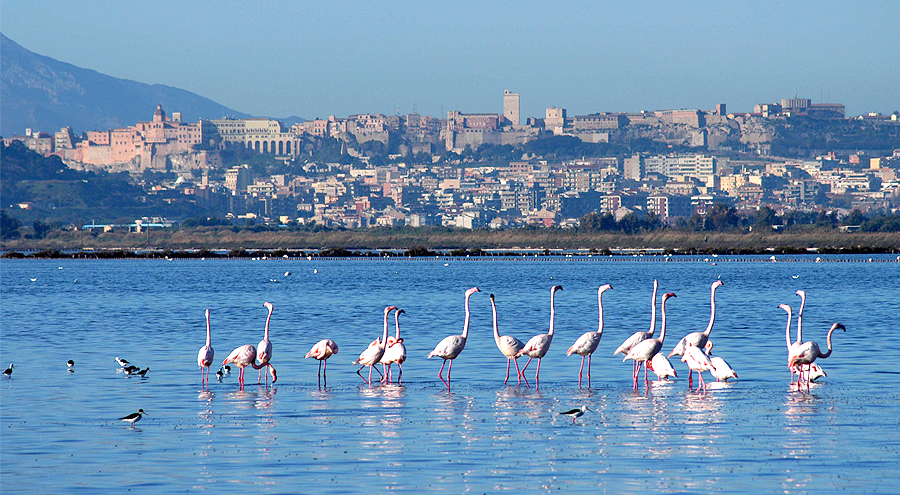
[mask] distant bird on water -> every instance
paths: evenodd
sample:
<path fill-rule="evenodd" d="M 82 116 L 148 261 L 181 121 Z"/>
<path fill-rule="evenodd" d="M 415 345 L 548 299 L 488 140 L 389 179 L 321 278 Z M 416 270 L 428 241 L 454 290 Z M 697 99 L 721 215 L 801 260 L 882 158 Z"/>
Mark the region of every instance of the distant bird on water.
<path fill-rule="evenodd" d="M 605 284 L 599 287 L 598 292 L 599 321 L 598 330 L 586 332 L 580 337 L 576 341 L 567 351 L 566 354 L 568 356 L 574 353 L 582 356 L 581 365 L 579 373 L 579 387 L 581 387 L 583 369 L 585 356 L 588 356 L 588 385 L 590 388 L 591 370 L 591 359 L 593 352 L 597 349 L 603 334 L 603 320 L 602 293 L 612 288 L 611 284 Z"/>
<path fill-rule="evenodd" d="M 224 375 L 224 372 L 222 368 L 220 368 L 216 373 L 216 377 L 218 381 L 221 381 Z"/>
<path fill-rule="evenodd" d="M 257 354 L 256 358 L 260 365 L 268 365 L 272 356 L 272 345 L 269 339 L 269 327 L 274 307 L 272 303 L 266 301 L 264 305 L 268 310 L 268 315 L 266 321 L 264 339 L 259 342 L 257 348 Z M 262 370 L 259 369 L 258 384 L 261 380 Z M 268 374 L 266 377 L 266 384 L 268 384 Z"/>
<path fill-rule="evenodd" d="M 130 365 L 122 369 L 126 375 L 130 375 L 139 371 L 140 371 L 140 368 L 136 366 Z"/>
<path fill-rule="evenodd" d="M 123 368 L 127 367 L 130 363 L 126 360 L 117 356 L 116 355 L 115 359 L 118 364 Z"/>
<path fill-rule="evenodd" d="M 572 409 L 567 411 L 561 412 L 559 414 L 563 414 L 572 417 L 573 423 L 574 425 L 576 419 L 584 415 L 586 411 L 590 410 L 585 404 L 579 408 Z"/>
<path fill-rule="evenodd" d="M 148 367 L 143 370 L 136 372 L 135 374 L 142 376 L 140 377 L 145 377 L 147 372 L 151 371 L 150 370 L 150 368 Z"/>
<path fill-rule="evenodd" d="M 13 371 L 14 365 L 12 362 L 7 369 L 3 372 L 3 375 L 8 378 L 10 377 Z"/>
<path fill-rule="evenodd" d="M 67 361 L 68 372 L 74 372 L 74 366 L 75 362 L 71 359 Z"/>
<path fill-rule="evenodd" d="M 308 353 L 306 353 L 305 358 L 309 358 L 311 357 L 319 361 L 319 376 L 323 375 L 323 364 L 327 372 L 327 359 L 333 355 L 338 353 L 338 346 L 335 341 L 328 339 L 322 339 L 313 346 Z"/>
<path fill-rule="evenodd" d="M 140 409 L 136 412 L 128 415 L 124 417 L 119 418 L 119 420 L 129 423 L 133 426 L 137 422 L 141 420 L 143 415 L 146 414 L 143 410 L 144 409 Z"/>
<path fill-rule="evenodd" d="M 388 306 L 384 308 L 383 317 L 383 334 L 380 340 L 376 340 L 373 344 L 368 346 L 352 364 L 362 365 L 356 372 L 367 384 L 371 385 L 372 373 L 373 368 L 380 374 L 382 381 L 385 379 L 384 375 L 374 366 L 380 361 L 384 354 L 386 347 L 388 331 L 388 317 L 390 312 L 398 308 L 395 306 Z M 361 370 L 369 366 L 369 374 L 367 379 L 361 375 Z"/>
<path fill-rule="evenodd" d="M 293 273 L 289 271 L 286 271 L 284 274 L 285 277 L 287 277 L 291 275 Z"/>
<path fill-rule="evenodd" d="M 197 360 L 198 365 L 201 371 L 201 384 L 208 383 L 208 375 L 209 367 L 212 365 L 214 357 L 214 350 L 211 346 L 210 313 L 209 309 L 205 309 L 206 327 L 206 344 L 199 349 Z"/>

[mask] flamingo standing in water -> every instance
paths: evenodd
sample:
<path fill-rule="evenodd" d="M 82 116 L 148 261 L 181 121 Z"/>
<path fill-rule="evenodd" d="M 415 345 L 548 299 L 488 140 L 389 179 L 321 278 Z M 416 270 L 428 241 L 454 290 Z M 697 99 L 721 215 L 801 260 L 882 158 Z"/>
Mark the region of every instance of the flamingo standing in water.
<path fill-rule="evenodd" d="M 716 280 L 711 286 L 711 316 L 707 327 L 704 332 L 693 332 L 682 338 L 669 354 L 668 357 L 675 355 L 683 355 L 687 346 L 694 346 L 701 350 L 704 348 L 711 332 L 714 323 L 716 310 L 715 305 L 715 290 L 724 284 L 721 280 Z M 692 370 L 689 368 L 689 387 L 692 387 Z"/>
<path fill-rule="evenodd" d="M 658 381 L 667 380 L 669 376 L 677 378 L 677 372 L 663 353 L 658 353 L 653 356 L 653 358 L 646 364 L 650 371 L 657 375 Z"/>
<path fill-rule="evenodd" d="M 256 358 L 260 365 L 268 365 L 272 356 L 272 345 L 269 339 L 269 326 L 273 310 L 273 304 L 269 302 L 265 302 L 264 305 L 268 310 L 268 315 L 266 321 L 265 332 L 264 339 L 260 341 L 257 347 L 257 354 Z M 258 378 L 258 385 L 261 379 L 261 369 Z M 266 380 L 266 385 L 268 385 L 268 374 Z"/>
<path fill-rule="evenodd" d="M 452 360 L 456 358 L 465 348 L 470 319 L 469 300 L 470 296 L 476 292 L 480 292 L 480 288 L 474 287 L 467 290 L 465 294 L 465 319 L 463 331 L 461 335 L 454 335 L 448 336 L 438 343 L 434 350 L 429 353 L 427 359 L 436 356 L 443 359 L 442 365 L 439 373 L 439 377 L 450 390 L 450 373 L 452 369 Z M 448 374 L 447 381 L 443 379 L 442 372 L 447 361 L 450 360 L 450 364 L 448 368 Z"/>
<path fill-rule="evenodd" d="M 319 361 L 319 378 L 321 379 L 322 376 L 327 369 L 327 359 L 333 355 L 338 353 L 338 346 L 332 339 L 323 339 L 316 343 L 305 356 L 306 359 L 312 357 Z M 323 364 L 325 369 L 323 371 Z"/>
<path fill-rule="evenodd" d="M 246 366 L 250 366 L 260 371 L 263 367 L 268 367 L 268 371 L 271 375 L 273 379 L 273 385 L 277 380 L 277 374 L 275 368 L 270 364 L 260 365 L 255 362 L 257 351 L 255 347 L 251 344 L 247 344 L 234 349 L 223 362 L 223 365 L 232 364 L 240 368 L 240 372 L 238 381 L 240 390 L 244 388 L 244 372 Z"/>
<path fill-rule="evenodd" d="M 806 294 L 805 290 L 798 289 L 796 293 L 801 299 L 801 303 L 797 318 L 797 338 L 795 342 L 789 346 L 788 352 L 789 352 L 788 360 L 790 361 L 793 356 L 799 351 L 799 347 L 802 342 L 802 320 L 803 310 L 805 306 Z M 798 389 L 799 387 L 799 381 L 803 380 L 803 368 L 790 367 L 792 373 L 791 378 L 791 383 L 793 383 L 793 374 L 795 370 L 798 375 Z"/>
<path fill-rule="evenodd" d="M 201 383 L 208 383 L 208 372 L 214 358 L 214 350 L 211 346 L 210 313 L 209 309 L 205 309 L 206 325 L 206 345 L 205 345 L 199 349 L 197 360 L 199 366 L 201 370 Z"/>
<path fill-rule="evenodd" d="M 611 284 L 605 284 L 599 287 L 598 292 L 599 322 L 597 332 L 591 331 L 585 333 L 577 339 L 575 343 L 567 350 L 566 355 L 568 356 L 574 353 L 578 354 L 582 356 L 581 365 L 579 372 L 579 387 L 581 387 L 584 359 L 586 355 L 588 358 L 588 387 L 590 387 L 591 375 L 591 359 L 593 352 L 597 349 L 603 334 L 603 320 L 602 293 L 612 288 Z"/>
<path fill-rule="evenodd" d="M 779 307 L 787 312 L 786 337 L 786 342 L 789 358 L 793 355 L 795 350 L 799 345 L 799 341 L 795 343 L 791 341 L 790 334 L 790 328 L 792 316 L 792 309 L 790 305 L 786 304 L 779 304 Z M 790 369 L 791 373 L 791 385 L 793 385 L 793 375 L 796 374 L 800 375 L 801 371 L 795 367 Z M 799 330 L 799 315 L 798 317 L 798 332 Z M 797 377 L 799 382 L 802 375 Z M 805 294 L 804 292 L 803 300 L 805 301 Z M 802 302 L 801 307 L 802 309 L 803 303 Z"/>
<path fill-rule="evenodd" d="M 367 384 L 371 385 L 371 376 L 373 367 L 380 373 L 375 366 L 381 359 L 384 354 L 386 346 L 388 329 L 388 316 L 390 312 L 397 309 L 396 306 L 389 306 L 384 308 L 383 327 L 383 335 L 380 341 L 375 345 L 371 345 L 366 348 L 352 364 L 360 364 L 361 366 L 357 373 Z M 367 366 L 369 367 L 369 376 L 368 380 L 360 374 L 361 370 Z M 382 380 L 384 379 L 384 375 L 382 375 Z"/>
<path fill-rule="evenodd" d="M 705 392 L 706 386 L 702 376 L 702 371 L 712 371 L 714 367 L 708 356 L 704 353 L 702 349 L 691 344 L 687 344 L 682 355 L 682 362 L 686 363 L 691 371 L 698 371 L 700 386 L 698 386 L 698 392 L 702 386 L 702 388 Z M 689 381 L 689 389 L 693 388 L 692 387 Z"/>
<path fill-rule="evenodd" d="M 507 359 L 507 369 L 504 384 L 508 382 L 510 367 L 510 361 L 514 362 L 517 370 L 518 383 L 521 384 L 521 373 L 518 366 L 516 355 L 525 345 L 521 341 L 509 335 L 501 336 L 499 333 L 497 315 L 494 294 L 490 294 L 490 299 L 492 308 L 494 340 L 498 348 Z"/>
<path fill-rule="evenodd" d="M 809 390 L 810 374 L 809 366 L 818 358 L 828 358 L 832 352 L 832 343 L 831 339 L 833 331 L 839 328 L 846 332 L 845 326 L 839 323 L 834 323 L 829 330 L 826 337 L 828 352 L 822 353 L 818 344 L 814 341 L 804 342 L 798 346 L 796 354 L 791 357 L 788 364 L 791 367 L 796 366 L 802 369 L 803 365 L 807 365 L 806 381 L 807 385 L 807 390 Z M 798 382 L 798 390 L 799 388 L 799 380 Z"/>
<path fill-rule="evenodd" d="M 395 320 L 396 336 L 387 336 L 387 346 L 380 361 L 386 368 L 388 380 L 389 384 L 392 380 L 392 364 L 396 363 L 399 369 L 398 383 L 402 382 L 402 363 L 406 361 L 407 352 L 404 341 L 400 336 L 399 315 L 406 312 L 402 309 L 398 309 L 395 313 Z"/>
<path fill-rule="evenodd" d="M 653 335 L 655 331 L 656 315 L 655 303 L 658 286 L 658 281 L 654 279 L 653 286 L 653 290 L 651 300 L 651 322 L 649 331 L 645 332 L 641 331 L 636 332 L 633 334 L 615 350 L 614 355 L 621 353 L 624 356 L 628 354 L 632 347 L 641 341 L 653 338 Z M 633 375 L 637 374 L 639 364 L 635 361 L 633 364 Z"/>
<path fill-rule="evenodd" d="M 710 371 L 717 381 L 726 381 L 731 378 L 738 378 L 737 374 L 733 369 L 723 358 L 716 356 L 712 356 L 711 351 L 713 347 L 713 342 L 708 340 L 705 348 L 706 354 L 710 361 L 712 368 Z"/>
<path fill-rule="evenodd" d="M 516 353 L 516 358 L 527 354 L 529 358 L 522 370 L 522 375 L 524 378 L 524 373 L 533 358 L 539 358 L 535 378 L 537 387 L 539 384 L 539 372 L 542 359 L 548 351 L 552 341 L 554 329 L 555 315 L 555 293 L 559 290 L 563 290 L 562 285 L 556 285 L 551 288 L 550 309 L 550 323 L 548 333 L 535 335 L 530 339 L 521 350 Z M 526 378 L 526 386 L 529 385 Z"/>
<path fill-rule="evenodd" d="M 635 390 L 639 387 L 637 381 L 640 368 L 640 363 L 644 363 L 645 379 L 645 387 L 648 382 L 647 375 L 647 368 L 646 363 L 650 362 L 653 358 L 663 347 L 666 331 L 666 313 L 665 306 L 666 302 L 669 298 L 676 297 L 675 293 L 667 293 L 663 295 L 661 307 L 662 316 L 661 333 L 659 338 L 651 338 L 642 341 L 633 346 L 623 360 L 633 359 L 638 365 L 634 367 L 633 378 L 633 382 Z"/>

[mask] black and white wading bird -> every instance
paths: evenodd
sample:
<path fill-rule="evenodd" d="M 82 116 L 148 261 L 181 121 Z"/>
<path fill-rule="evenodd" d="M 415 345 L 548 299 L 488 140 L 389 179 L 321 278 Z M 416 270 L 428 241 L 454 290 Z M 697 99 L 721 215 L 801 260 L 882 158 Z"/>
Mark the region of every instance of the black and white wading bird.
<path fill-rule="evenodd" d="M 67 361 L 67 364 L 68 372 L 74 372 L 74 366 L 75 362 L 71 359 Z"/>
<path fill-rule="evenodd" d="M 120 367 L 124 368 L 128 367 L 130 362 L 117 356 L 116 355 L 115 360 L 120 366 Z"/>
<path fill-rule="evenodd" d="M 590 410 L 585 404 L 579 408 L 572 409 L 567 411 L 561 412 L 558 414 L 563 414 L 572 417 L 573 423 L 574 425 L 575 420 L 585 414 L 586 411 Z"/>
<path fill-rule="evenodd" d="M 7 369 L 3 372 L 3 375 L 8 378 L 10 377 L 13 371 L 14 365 L 12 362 Z"/>
<path fill-rule="evenodd" d="M 124 417 L 119 418 L 120 420 L 131 424 L 132 428 L 136 422 L 141 420 L 143 415 L 146 414 L 143 410 L 144 409 L 140 409 L 136 412 L 128 415 Z"/>

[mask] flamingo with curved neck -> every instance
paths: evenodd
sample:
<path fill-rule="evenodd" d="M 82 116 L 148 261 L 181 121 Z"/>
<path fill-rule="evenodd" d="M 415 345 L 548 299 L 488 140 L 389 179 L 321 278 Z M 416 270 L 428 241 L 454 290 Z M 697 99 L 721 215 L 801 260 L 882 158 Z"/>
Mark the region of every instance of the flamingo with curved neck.
<path fill-rule="evenodd" d="M 725 284 L 720 280 L 716 280 L 711 286 L 711 293 L 710 297 L 711 313 L 709 322 L 705 331 L 701 332 L 693 332 L 682 338 L 669 354 L 668 357 L 675 355 L 684 355 L 687 346 L 693 346 L 703 350 L 705 347 L 714 324 L 716 312 L 715 299 L 715 295 L 716 289 Z M 692 371 L 689 367 L 689 388 L 692 387 Z"/>
<path fill-rule="evenodd" d="M 632 347 L 643 340 L 653 338 L 656 322 L 656 313 L 655 304 L 658 287 L 658 280 L 654 280 L 651 301 L 651 319 L 650 328 L 648 332 L 639 331 L 634 333 L 615 350 L 614 355 L 621 353 L 623 356 L 628 354 Z M 639 364 L 635 361 L 633 364 L 633 374 L 637 373 Z"/>
<path fill-rule="evenodd" d="M 327 369 L 327 359 L 333 355 L 338 353 L 338 346 L 335 341 L 328 339 L 322 339 L 313 346 L 305 356 L 306 359 L 312 357 L 319 361 L 319 380 L 326 375 Z M 327 375 L 325 379 L 327 387 Z"/>
<path fill-rule="evenodd" d="M 790 331 L 792 315 L 792 307 L 787 304 L 779 304 L 779 307 L 787 312 L 786 337 L 786 344 L 788 352 L 788 361 L 789 361 L 799 346 L 800 342 L 791 342 Z M 791 385 L 793 385 L 793 375 L 796 374 L 800 375 L 802 370 L 797 369 L 799 368 L 789 366 L 789 370 L 791 371 Z M 799 380 L 802 375 L 797 379 Z"/>
<path fill-rule="evenodd" d="M 584 362 L 586 355 L 588 358 L 588 387 L 590 387 L 591 377 L 591 358 L 598 346 L 602 337 L 604 324 L 603 319 L 602 294 L 607 290 L 612 289 L 611 284 L 604 284 L 598 288 L 598 302 L 599 320 L 597 332 L 591 331 L 582 334 L 576 341 L 567 351 L 566 354 L 568 356 L 574 353 L 582 356 L 581 365 L 579 372 L 579 387 L 581 387 Z M 654 304 L 653 319 L 655 324 L 655 306 Z M 651 327 L 651 335 L 653 328 Z"/>
<path fill-rule="evenodd" d="M 470 318 L 469 299 L 472 294 L 481 290 L 476 287 L 472 287 L 465 292 L 465 318 L 463 331 L 461 335 L 454 335 L 448 336 L 441 340 L 434 349 L 428 354 L 427 359 L 436 356 L 443 359 L 442 365 L 439 373 L 439 377 L 444 384 L 450 389 L 450 376 L 453 360 L 462 352 L 465 347 L 469 328 Z M 449 359 L 450 363 L 448 370 L 448 376 L 445 381 L 442 375 L 444 367 Z"/>
<path fill-rule="evenodd" d="M 371 376 L 373 367 L 382 377 L 384 381 L 384 375 L 374 366 L 380 361 L 384 354 L 387 345 L 388 325 L 388 317 L 390 312 L 398 308 L 395 306 L 388 306 L 384 308 L 383 325 L 383 335 L 377 345 L 369 345 L 352 364 L 360 364 L 361 366 L 356 372 L 367 384 L 371 385 Z M 360 374 L 361 370 L 368 366 L 369 368 L 369 375 L 368 380 Z"/>
<path fill-rule="evenodd" d="M 198 353 L 197 363 L 201 370 L 201 384 L 208 383 L 208 372 L 214 358 L 214 351 L 211 345 L 210 313 L 209 309 L 205 309 L 206 327 L 206 342 L 205 346 L 201 347 Z"/>
<path fill-rule="evenodd" d="M 269 330 L 270 322 L 273 312 L 274 307 L 272 303 L 266 301 L 263 306 L 268 309 L 268 313 L 266 321 L 264 339 L 260 341 L 257 347 L 257 353 L 256 360 L 262 365 L 266 365 L 270 362 L 272 355 L 272 345 L 269 339 Z M 261 379 L 261 370 L 258 379 L 258 384 Z M 268 374 L 266 380 L 266 384 L 268 384 Z"/>
<path fill-rule="evenodd" d="M 277 374 L 275 368 L 270 364 L 258 364 L 254 361 L 257 354 L 256 348 L 251 344 L 247 344 L 234 349 L 223 362 L 223 365 L 232 364 L 240 368 L 240 372 L 238 381 L 241 391 L 244 387 L 244 372 L 246 366 L 250 366 L 255 369 L 260 370 L 265 367 L 268 367 L 268 373 L 273 377 L 273 385 L 277 380 Z"/>
<path fill-rule="evenodd" d="M 392 364 L 396 363 L 400 371 L 398 379 L 398 383 L 402 382 L 402 363 L 406 361 L 407 353 L 403 340 L 400 336 L 399 318 L 400 314 L 405 314 L 405 310 L 399 308 L 395 313 L 395 324 L 396 332 L 395 336 L 388 336 L 385 351 L 380 361 L 386 368 L 387 374 L 387 381 L 392 383 Z"/>
<path fill-rule="evenodd" d="M 524 343 L 517 339 L 509 335 L 500 335 L 498 327 L 498 320 L 494 294 L 490 294 L 490 300 L 492 308 L 493 331 L 495 343 L 500 351 L 507 359 L 507 369 L 504 384 L 508 383 L 510 368 L 510 361 L 514 362 L 517 370 L 518 383 L 521 384 L 522 375 L 517 362 L 516 354 L 524 347 Z"/>
<path fill-rule="evenodd" d="M 661 333 L 659 338 L 653 338 L 642 341 L 635 345 L 624 358 L 623 361 L 631 359 L 637 363 L 633 376 L 633 382 L 635 390 L 639 387 L 637 380 L 640 368 L 640 364 L 644 363 L 645 379 L 645 387 L 649 382 L 647 376 L 647 368 L 646 364 L 651 361 L 656 354 L 662 349 L 666 333 L 666 312 L 665 305 L 667 300 L 677 296 L 673 293 L 665 293 L 662 299 L 661 310 L 662 316 Z"/>
<path fill-rule="evenodd" d="M 797 353 L 789 359 L 789 366 L 800 366 L 807 365 L 807 390 L 809 390 L 809 366 L 819 358 L 826 359 L 832 354 L 832 333 L 839 328 L 846 332 L 845 326 L 839 323 L 834 323 L 830 328 L 826 336 L 827 346 L 827 352 L 821 352 L 819 345 L 813 341 L 801 343 L 798 347 Z"/>
<path fill-rule="evenodd" d="M 527 354 L 529 358 L 522 370 L 522 375 L 524 379 L 524 373 L 533 358 L 539 358 L 535 377 L 537 387 L 539 384 L 539 372 L 542 359 L 548 351 L 553 337 L 555 321 L 555 293 L 559 290 L 563 290 L 562 285 L 556 285 L 551 288 L 550 307 L 550 323 L 548 333 L 536 335 L 529 340 L 522 349 L 516 353 L 516 358 Z M 527 378 L 525 380 L 526 386 L 528 386 Z"/>

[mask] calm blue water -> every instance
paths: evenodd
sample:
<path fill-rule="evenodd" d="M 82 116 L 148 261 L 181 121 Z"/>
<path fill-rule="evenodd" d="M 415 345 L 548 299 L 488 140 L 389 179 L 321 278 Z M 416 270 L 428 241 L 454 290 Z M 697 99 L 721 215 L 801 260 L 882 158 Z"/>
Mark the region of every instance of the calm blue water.
<path fill-rule="evenodd" d="M 0 487 L 3 493 L 139 492 L 356 493 L 564 492 L 897 493 L 900 451 L 897 379 L 900 263 L 814 263 L 800 256 L 797 262 L 730 261 L 720 256 L 715 262 L 599 258 L 474 260 L 223 260 L 1 261 L 0 363 L 17 363 L 11 379 L 0 378 Z M 666 353 L 687 332 L 705 329 L 709 314 L 709 285 L 719 277 L 726 284 L 717 291 L 716 353 L 729 361 L 741 378 L 726 385 L 712 383 L 706 393 L 690 392 L 685 379 L 632 391 L 630 365 L 611 353 L 629 334 L 649 327 L 649 297 L 653 278 L 660 280 L 660 294 L 671 292 Z M 238 390 L 236 373 L 202 391 L 195 356 L 205 340 L 204 308 L 212 312 L 212 341 L 218 364 L 235 347 L 262 339 L 266 300 L 276 305 L 270 330 L 279 381 L 273 388 L 258 387 L 250 370 L 245 391 Z M 806 393 L 789 390 L 782 301 L 799 308 L 798 287 L 808 292 L 803 339 L 823 342 L 831 322 L 845 323 L 848 332 L 835 332 L 833 356 L 821 362 L 829 376 Z M 493 343 L 489 294 L 496 294 L 501 332 L 525 340 L 548 329 L 549 287 L 558 283 L 556 337 L 542 365 L 540 389 L 502 385 L 506 362 Z M 402 385 L 366 386 L 350 363 L 381 331 L 382 309 L 391 303 L 407 310 L 400 323 L 409 353 Z M 450 393 L 436 377 L 441 361 L 424 357 L 445 336 L 462 331 L 464 290 L 475 285 L 484 291 L 471 297 L 472 321 L 467 347 L 454 364 Z M 592 389 L 577 387 L 579 358 L 564 353 L 580 334 L 597 327 L 596 289 L 605 282 L 615 287 L 604 295 L 605 334 L 593 361 Z M 322 337 L 337 340 L 341 352 L 330 360 L 327 387 L 316 386 L 317 361 L 302 356 Z M 146 378 L 128 377 L 116 370 L 115 355 L 151 369 Z M 132 429 L 115 419 L 140 408 L 149 414 Z M 593 409 L 575 423 L 557 412 L 584 404 Z M 65 370 L 68 358 L 76 361 L 75 373 Z M 681 377 L 687 375 L 684 363 L 675 363 Z M 532 384 L 536 362 L 526 371 Z"/>

